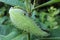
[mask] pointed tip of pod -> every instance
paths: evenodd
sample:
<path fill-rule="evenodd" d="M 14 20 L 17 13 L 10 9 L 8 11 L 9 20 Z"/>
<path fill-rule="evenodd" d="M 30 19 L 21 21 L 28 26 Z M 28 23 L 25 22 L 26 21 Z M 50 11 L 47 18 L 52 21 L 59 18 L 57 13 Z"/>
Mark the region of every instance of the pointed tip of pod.
<path fill-rule="evenodd" d="M 50 34 L 46 32 L 41 32 L 40 36 L 44 37 L 45 36 L 49 36 Z"/>
<path fill-rule="evenodd" d="M 43 33 L 45 34 L 42 33 L 43 36 L 49 36 L 50 34 L 46 32 Z"/>

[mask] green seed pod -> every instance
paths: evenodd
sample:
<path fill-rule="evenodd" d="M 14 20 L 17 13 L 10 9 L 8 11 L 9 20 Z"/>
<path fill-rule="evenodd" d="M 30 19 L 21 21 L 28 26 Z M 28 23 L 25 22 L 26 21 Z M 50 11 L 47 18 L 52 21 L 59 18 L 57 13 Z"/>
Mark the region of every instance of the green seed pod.
<path fill-rule="evenodd" d="M 10 8 L 9 12 L 10 16 L 10 18 L 12 22 L 16 27 L 16 28 L 26 31 L 28 33 L 32 33 L 33 35 L 40 36 L 48 36 L 48 33 L 45 32 L 40 29 L 37 25 L 36 23 L 35 25 L 35 22 L 33 20 L 26 16 L 22 14 L 26 13 L 22 10 L 20 9 L 18 9 Z"/>

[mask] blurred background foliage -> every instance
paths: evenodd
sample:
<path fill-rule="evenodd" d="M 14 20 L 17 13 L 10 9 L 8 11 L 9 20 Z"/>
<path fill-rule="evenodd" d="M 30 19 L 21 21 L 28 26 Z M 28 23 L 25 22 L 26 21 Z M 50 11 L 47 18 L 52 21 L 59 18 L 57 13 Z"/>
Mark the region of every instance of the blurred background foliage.
<path fill-rule="evenodd" d="M 34 9 L 34 7 L 36 7 L 36 6 L 40 5 L 49 1 L 49 0 L 35 0 L 35 3 L 34 0 L 27 0 L 27 2 L 25 2 L 24 0 L 0 0 L 0 40 L 60 40 L 59 36 L 60 37 L 60 3 L 59 2 L 51 5 L 45 6 L 40 8 L 35 9 L 33 12 L 32 11 L 31 9 Z M 34 20 L 38 26 L 40 26 L 40 27 L 43 31 L 45 31 L 50 34 L 48 37 L 36 37 L 35 35 L 30 34 L 30 39 L 27 34 L 23 31 L 16 28 L 14 26 L 12 23 L 9 16 L 9 9 L 10 9 L 10 7 L 14 7 L 17 8 L 17 7 L 23 9 L 24 11 L 27 11 L 29 14 L 26 14 L 26 16 L 28 16 L 31 17 Z M 31 3 L 27 3 L 31 1 Z M 30 8 L 32 8 L 30 9 Z M 32 13 L 31 12 L 32 12 Z"/>

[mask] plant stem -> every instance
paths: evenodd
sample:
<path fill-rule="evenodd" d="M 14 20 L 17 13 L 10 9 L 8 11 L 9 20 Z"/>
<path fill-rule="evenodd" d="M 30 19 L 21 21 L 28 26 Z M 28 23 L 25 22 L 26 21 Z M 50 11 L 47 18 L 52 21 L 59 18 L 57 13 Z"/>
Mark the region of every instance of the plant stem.
<path fill-rule="evenodd" d="M 35 7 L 35 4 L 36 0 L 34 0 L 33 6 L 34 5 Z"/>
<path fill-rule="evenodd" d="M 30 33 L 28 33 L 28 40 L 30 40 Z"/>
<path fill-rule="evenodd" d="M 45 3 L 34 8 L 33 10 L 35 10 L 35 9 L 43 7 L 49 5 L 56 3 L 57 2 L 49 1 Z"/>

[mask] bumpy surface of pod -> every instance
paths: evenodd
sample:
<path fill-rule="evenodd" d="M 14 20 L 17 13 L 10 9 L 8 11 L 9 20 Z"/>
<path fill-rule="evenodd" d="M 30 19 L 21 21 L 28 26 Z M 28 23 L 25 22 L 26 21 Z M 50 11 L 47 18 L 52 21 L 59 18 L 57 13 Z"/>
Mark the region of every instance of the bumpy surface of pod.
<path fill-rule="evenodd" d="M 32 33 L 33 35 L 40 36 L 48 36 L 48 32 L 47 34 L 46 32 L 41 30 L 33 20 L 28 17 L 22 14 L 26 13 L 22 10 L 20 9 L 18 9 L 10 8 L 9 12 L 10 16 L 10 18 L 12 22 L 16 27 L 17 28 L 25 31 L 29 33 Z"/>

